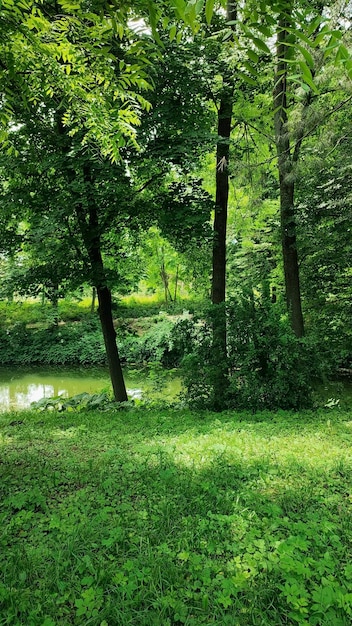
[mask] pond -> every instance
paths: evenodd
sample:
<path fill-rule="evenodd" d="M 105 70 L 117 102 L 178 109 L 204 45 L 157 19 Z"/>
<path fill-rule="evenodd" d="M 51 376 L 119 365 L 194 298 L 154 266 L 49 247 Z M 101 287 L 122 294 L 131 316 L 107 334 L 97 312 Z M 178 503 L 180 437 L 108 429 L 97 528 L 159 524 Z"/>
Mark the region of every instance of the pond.
<path fill-rule="evenodd" d="M 0 368 L 0 412 L 30 408 L 31 403 L 46 398 L 61 396 L 70 397 L 84 392 L 91 393 L 98 393 L 105 390 L 111 393 L 111 384 L 107 368 L 32 368 Z M 155 399 L 176 400 L 182 388 L 181 380 L 175 371 L 164 370 L 160 367 L 156 369 L 124 369 L 124 375 L 129 399 L 141 397 Z M 338 406 L 345 408 L 352 406 L 352 383 L 350 378 L 344 380 L 331 382 L 321 386 L 316 390 L 315 397 L 319 405 Z"/>
<path fill-rule="evenodd" d="M 64 397 L 70 397 L 84 392 L 91 393 L 98 393 L 104 390 L 111 393 L 111 385 L 108 370 L 104 368 L 32 368 L 28 369 L 18 368 L 0 368 L 0 411 L 17 410 L 29 408 L 31 403 L 44 398 L 56 397 L 60 395 Z M 164 398 L 168 400 L 176 399 L 181 390 L 181 379 L 171 372 L 148 371 L 144 370 L 125 370 L 124 375 L 129 399 L 143 397 Z"/>

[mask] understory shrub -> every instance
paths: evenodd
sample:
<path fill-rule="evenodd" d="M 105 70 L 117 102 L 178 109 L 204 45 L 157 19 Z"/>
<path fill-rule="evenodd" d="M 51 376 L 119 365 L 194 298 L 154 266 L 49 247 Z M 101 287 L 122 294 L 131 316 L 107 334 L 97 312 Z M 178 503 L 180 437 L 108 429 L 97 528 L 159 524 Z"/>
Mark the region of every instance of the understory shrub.
<path fill-rule="evenodd" d="M 242 408 L 254 410 L 271 409 L 296 409 L 312 407 L 312 394 L 314 382 L 322 379 L 329 369 L 328 359 L 320 359 L 316 343 L 308 338 L 297 339 L 290 327 L 288 317 L 279 307 L 264 296 L 260 297 L 244 293 L 226 304 L 227 332 L 227 357 L 225 366 L 227 374 L 221 398 L 215 397 L 218 393 L 217 377 L 219 371 L 224 371 L 224 364 L 220 361 L 221 357 L 213 344 L 213 326 L 216 321 L 213 309 L 209 311 L 202 322 L 198 321 L 198 332 L 191 351 L 183 359 L 184 382 L 188 401 L 194 406 L 200 408 Z"/>
<path fill-rule="evenodd" d="M 0 329 L 0 359 L 2 364 L 26 365 L 31 364 L 66 365 L 80 364 L 85 365 L 99 365 L 105 363 L 105 351 L 103 339 L 98 321 L 93 320 L 89 323 L 81 323 L 38 329 L 27 329 L 24 324 L 16 324 L 13 328 L 6 330 Z"/>
<path fill-rule="evenodd" d="M 88 321 L 67 324 L 45 328 L 27 328 L 25 323 L 16 324 L 6 330 L 0 328 L 0 362 L 4 365 L 46 365 L 101 365 L 106 363 L 106 357 L 103 336 L 98 318 L 92 318 Z M 185 329 L 192 326 L 188 320 L 181 320 L 176 323 L 162 314 L 154 317 L 154 322 L 150 328 L 140 336 L 130 330 L 127 324 L 121 325 L 117 330 L 117 340 L 121 362 L 128 365 L 150 363 L 159 363 L 166 367 L 177 367 L 180 363 L 185 351 L 186 345 L 190 340 Z"/>
<path fill-rule="evenodd" d="M 199 311 L 202 307 L 202 301 L 198 299 L 184 299 L 166 303 L 164 300 L 149 298 L 127 296 L 122 299 L 118 299 L 115 305 L 115 310 L 119 319 L 124 318 L 129 318 L 133 319 L 153 316 L 157 316 L 160 312 L 167 313 L 171 315 L 181 315 L 185 309 L 191 312 Z"/>
<path fill-rule="evenodd" d="M 179 366 L 183 357 L 191 342 L 191 335 L 194 325 L 188 318 L 180 318 L 177 322 L 160 314 L 154 318 L 154 322 L 148 330 L 140 336 L 125 334 L 119 338 L 119 348 L 121 360 L 129 364 L 158 363 L 166 367 L 175 367 Z"/>

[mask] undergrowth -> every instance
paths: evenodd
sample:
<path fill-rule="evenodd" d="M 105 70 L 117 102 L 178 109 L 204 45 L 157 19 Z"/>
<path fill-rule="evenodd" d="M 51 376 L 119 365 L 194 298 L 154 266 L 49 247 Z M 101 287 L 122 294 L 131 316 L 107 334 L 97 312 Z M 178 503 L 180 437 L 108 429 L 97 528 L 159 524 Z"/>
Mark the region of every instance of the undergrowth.
<path fill-rule="evenodd" d="M 0 517 L 2 530 L 0 541 L 0 623 L 4 626 L 60 626 L 89 624 L 93 626 L 196 626 L 200 625 L 263 626 L 348 626 L 352 618 L 352 568 L 349 555 L 352 537 L 351 482 L 352 416 L 336 409 L 312 413 L 203 413 L 145 408 L 138 410 L 67 413 L 10 413 L 1 415 L 0 463 L 2 468 Z"/>
<path fill-rule="evenodd" d="M 4 365 L 101 365 L 106 363 L 106 356 L 103 337 L 99 321 L 95 316 L 85 321 L 62 325 L 54 325 L 36 328 L 27 328 L 25 324 L 16 324 L 7 330 L 0 327 L 0 362 Z M 175 367 L 179 364 L 183 355 L 183 349 L 173 330 L 176 323 L 164 314 L 159 314 L 148 320 L 148 325 L 144 328 L 142 333 L 138 334 L 131 325 L 121 321 L 117 326 L 117 341 L 121 360 L 123 364 L 142 364 L 158 362 L 163 365 L 170 367 Z"/>

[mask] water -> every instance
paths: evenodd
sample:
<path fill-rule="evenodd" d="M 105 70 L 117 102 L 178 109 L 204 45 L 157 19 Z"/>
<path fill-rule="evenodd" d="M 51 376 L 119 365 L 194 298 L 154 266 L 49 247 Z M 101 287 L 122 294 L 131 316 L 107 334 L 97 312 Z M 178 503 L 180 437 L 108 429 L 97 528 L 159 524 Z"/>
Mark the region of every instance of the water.
<path fill-rule="evenodd" d="M 90 393 L 98 393 L 105 390 L 111 393 L 111 384 L 107 368 L 47 368 L 0 368 L 0 412 L 11 410 L 19 410 L 29 408 L 31 403 L 41 399 L 60 396 L 69 397 L 85 392 Z M 181 391 L 181 380 L 177 375 L 161 370 L 152 371 L 142 370 L 124 370 L 124 376 L 129 398 L 163 398 L 167 400 L 175 400 Z M 343 408 L 352 407 L 352 383 L 351 378 L 322 385 L 316 391 L 315 397 L 319 404 L 338 405 Z"/>
<path fill-rule="evenodd" d="M 61 368 L 45 368 L 25 369 L 17 368 L 0 368 L 0 411 L 17 410 L 29 408 L 31 403 L 41 399 L 60 396 L 69 397 L 85 392 L 94 394 L 103 391 L 111 392 L 111 385 L 107 368 L 77 368 L 73 369 Z M 170 400 L 175 399 L 181 390 L 181 380 L 175 376 L 164 374 L 159 382 L 156 373 L 154 376 L 144 370 L 129 370 L 124 372 L 125 381 L 129 398 L 143 397 L 164 398 Z"/>

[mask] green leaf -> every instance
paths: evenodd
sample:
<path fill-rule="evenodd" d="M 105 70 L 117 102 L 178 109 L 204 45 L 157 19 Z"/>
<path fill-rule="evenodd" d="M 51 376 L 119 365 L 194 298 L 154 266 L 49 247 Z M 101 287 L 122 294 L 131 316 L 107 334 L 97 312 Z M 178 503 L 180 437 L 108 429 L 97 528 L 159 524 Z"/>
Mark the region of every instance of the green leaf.
<path fill-rule="evenodd" d="M 148 6 L 149 12 L 149 18 L 153 36 L 156 42 L 160 45 L 162 45 L 159 35 L 157 31 L 158 16 L 156 11 L 156 7 L 154 3 L 153 2 L 149 2 Z"/>
<path fill-rule="evenodd" d="M 254 24 L 253 26 L 266 37 L 270 37 L 272 36 L 272 32 L 271 31 L 267 26 L 260 24 Z"/>
<path fill-rule="evenodd" d="M 341 43 L 337 51 L 335 59 L 337 61 L 343 60 L 347 60 L 351 58 L 351 56 L 347 48 L 342 44 Z"/>
<path fill-rule="evenodd" d="M 316 37 L 314 41 L 314 47 L 318 47 L 323 40 L 329 35 L 330 31 L 328 25 L 325 25 L 320 31 L 318 35 Z"/>
<path fill-rule="evenodd" d="M 313 68 L 314 66 L 314 61 L 312 56 L 307 49 L 302 46 L 298 44 L 297 47 L 299 51 L 300 51 L 306 62 L 308 67 Z"/>
<path fill-rule="evenodd" d="M 314 83 L 312 75 L 310 70 L 308 66 L 302 61 L 300 61 L 299 64 L 304 82 L 316 93 L 317 93 L 317 88 L 315 84 Z"/>
<path fill-rule="evenodd" d="M 173 0 L 173 6 L 176 11 L 176 12 L 181 19 L 184 19 L 186 6 L 186 2 L 183 0 Z"/>
<path fill-rule="evenodd" d="M 247 54 L 250 60 L 255 63 L 258 63 L 259 59 L 259 55 L 253 50 L 249 49 L 247 49 Z"/>
<path fill-rule="evenodd" d="M 206 0 L 205 13 L 207 23 L 210 24 L 212 19 L 214 8 L 214 0 Z"/>
<path fill-rule="evenodd" d="M 259 49 L 267 54 L 271 54 L 271 52 L 269 48 L 265 42 L 263 40 L 256 37 L 251 37 L 252 40 L 255 46 Z"/>
<path fill-rule="evenodd" d="M 311 36 L 316 30 L 322 22 L 323 18 L 321 15 L 319 15 L 313 19 L 309 26 L 307 30 L 308 36 Z"/>
<path fill-rule="evenodd" d="M 290 27 L 289 32 L 292 34 L 298 39 L 299 39 L 304 42 L 310 47 L 313 45 L 313 42 L 301 31 L 297 29 L 291 28 Z"/>
<path fill-rule="evenodd" d="M 252 78 L 245 73 L 238 70 L 237 69 L 236 75 L 242 80 L 253 86 L 255 86 L 257 85 L 257 81 Z"/>
<path fill-rule="evenodd" d="M 243 65 L 251 74 L 258 75 L 257 71 L 249 62 L 245 61 L 243 61 Z"/>
<path fill-rule="evenodd" d="M 177 26 L 175 24 L 173 25 L 172 25 L 170 29 L 169 34 L 170 41 L 173 41 L 176 35 L 177 30 Z"/>

